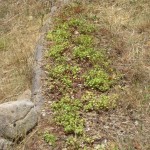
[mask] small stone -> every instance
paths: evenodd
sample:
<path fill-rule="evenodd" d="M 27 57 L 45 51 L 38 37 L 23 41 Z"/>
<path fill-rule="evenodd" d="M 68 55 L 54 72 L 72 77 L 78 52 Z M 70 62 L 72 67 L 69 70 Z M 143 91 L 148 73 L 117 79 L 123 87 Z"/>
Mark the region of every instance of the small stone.
<path fill-rule="evenodd" d="M 29 16 L 28 19 L 29 21 L 33 20 L 33 16 Z"/>
<path fill-rule="evenodd" d="M 56 12 L 57 11 L 57 7 L 55 6 L 54 5 L 51 9 L 51 12 L 52 14 Z"/>
<path fill-rule="evenodd" d="M 103 143 L 106 145 L 108 141 L 106 140 L 108 139 L 104 139 Z"/>
<path fill-rule="evenodd" d="M 87 126 L 86 131 L 90 131 L 90 127 L 88 127 Z"/>
<path fill-rule="evenodd" d="M 136 119 L 135 124 L 137 127 L 139 124 L 139 123 Z"/>
<path fill-rule="evenodd" d="M 110 127 L 105 125 L 104 128 L 106 129 L 110 129 L 108 128 Z"/>
<path fill-rule="evenodd" d="M 80 33 L 77 31 L 75 31 L 74 34 L 77 35 Z"/>
<path fill-rule="evenodd" d="M 46 115 L 45 111 L 44 113 L 43 111 L 42 116 L 45 117 Z"/>
<path fill-rule="evenodd" d="M 78 84 L 78 88 L 79 86 L 81 89 L 82 85 L 83 84 Z"/>
<path fill-rule="evenodd" d="M 102 145 L 98 144 L 100 145 L 95 145 L 94 148 L 95 150 L 99 150 L 105 147 L 102 147 Z"/>

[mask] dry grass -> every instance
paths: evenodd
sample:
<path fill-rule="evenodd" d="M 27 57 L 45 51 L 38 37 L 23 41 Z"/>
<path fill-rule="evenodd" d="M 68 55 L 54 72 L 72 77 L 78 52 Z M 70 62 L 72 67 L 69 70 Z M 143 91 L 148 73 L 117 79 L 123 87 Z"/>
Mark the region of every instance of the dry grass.
<path fill-rule="evenodd" d="M 93 4 L 91 2 L 91 7 L 94 8 L 90 15 L 96 15 L 97 19 L 96 23 L 99 25 L 101 34 L 101 45 L 107 48 L 109 54 L 113 61 L 113 65 L 119 70 L 121 71 L 124 76 L 121 85 L 122 90 L 116 90 L 120 95 L 121 106 L 124 110 L 129 116 L 131 120 L 133 119 L 138 120 L 140 125 L 142 129 L 136 128 L 137 135 L 131 136 L 132 135 L 127 135 L 128 142 L 121 141 L 119 136 L 118 141 L 119 149 L 132 149 L 145 150 L 150 148 L 149 137 L 150 131 L 149 127 L 150 119 L 149 115 L 150 109 L 150 48 L 150 40 L 149 36 L 150 32 L 150 0 L 127 0 L 105 1 L 100 2 L 96 0 Z M 134 111 L 134 115 L 130 115 L 130 111 Z M 139 137 L 136 140 L 135 137 Z"/>
<path fill-rule="evenodd" d="M 5 1 L 1 1 L 0 6 L 0 18 L 2 23 L 0 26 L 0 63 L 0 102 L 7 101 L 15 99 L 18 94 L 22 93 L 25 89 L 30 88 L 31 84 L 32 70 L 33 55 L 37 39 L 39 38 L 40 32 L 40 27 L 42 27 L 44 19 L 50 8 L 50 4 L 48 0 L 43 2 L 41 1 L 32 0 L 22 1 L 24 0 L 19 1 L 15 0 L 10 1 L 6 0 Z"/>

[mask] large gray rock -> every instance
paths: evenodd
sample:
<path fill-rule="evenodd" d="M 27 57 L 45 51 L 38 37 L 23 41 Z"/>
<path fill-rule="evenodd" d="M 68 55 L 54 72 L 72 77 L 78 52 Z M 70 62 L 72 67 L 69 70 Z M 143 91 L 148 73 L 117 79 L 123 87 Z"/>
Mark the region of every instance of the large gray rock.
<path fill-rule="evenodd" d="M 11 148 L 12 144 L 12 142 L 8 140 L 1 138 L 0 139 L 0 150 L 9 150 Z"/>
<path fill-rule="evenodd" d="M 25 134 L 29 131 L 37 124 L 38 120 L 38 115 L 33 103 L 31 101 L 27 100 L 19 100 L 21 101 L 16 101 L 4 103 L 0 105 L 0 137 L 2 137 L 6 139 L 14 139 L 25 136 Z"/>

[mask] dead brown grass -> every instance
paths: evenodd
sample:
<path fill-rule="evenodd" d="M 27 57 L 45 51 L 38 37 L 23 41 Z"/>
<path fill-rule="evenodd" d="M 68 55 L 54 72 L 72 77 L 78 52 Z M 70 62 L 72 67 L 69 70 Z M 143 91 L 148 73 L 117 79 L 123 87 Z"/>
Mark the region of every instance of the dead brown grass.
<path fill-rule="evenodd" d="M 145 150 L 150 148 L 149 137 L 150 131 L 149 133 L 150 128 L 147 126 L 150 122 L 149 112 L 150 110 L 150 76 L 150 40 L 149 36 L 150 32 L 150 0 L 127 0 L 105 1 L 97 1 L 97 0 L 90 4 L 92 8 L 94 8 L 90 15 L 92 16 L 93 14 L 97 16 L 97 21 L 95 22 L 99 25 L 100 31 L 101 41 L 101 45 L 107 49 L 110 56 L 113 61 L 113 65 L 123 74 L 123 81 L 121 84 L 121 91 L 119 90 L 116 92 L 120 93 L 120 98 L 121 106 L 124 111 L 128 113 L 129 117 L 133 118 L 138 120 L 140 125 L 143 129 L 136 129 L 137 135 L 135 136 L 127 135 L 128 142 L 118 140 L 119 149 L 132 149 Z M 129 115 L 130 111 L 134 111 L 133 115 Z"/>
<path fill-rule="evenodd" d="M 19 94 L 23 91 L 31 86 L 32 68 L 33 57 L 35 45 L 40 33 L 40 28 L 42 27 L 44 19 L 50 8 L 50 1 L 46 1 L 42 2 L 42 1 L 31 0 L 23 1 L 24 0 L 19 1 L 15 0 L 10 1 L 6 0 L 5 1 L 1 1 L 0 6 L 0 18 L 2 23 L 0 26 L 0 102 L 12 100 Z"/>

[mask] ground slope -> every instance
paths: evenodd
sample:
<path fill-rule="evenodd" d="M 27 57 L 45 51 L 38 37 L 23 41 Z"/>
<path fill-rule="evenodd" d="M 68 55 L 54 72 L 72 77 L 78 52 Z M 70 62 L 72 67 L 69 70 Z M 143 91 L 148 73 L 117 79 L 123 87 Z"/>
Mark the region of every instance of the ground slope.
<path fill-rule="evenodd" d="M 53 25 L 47 34 L 46 38 L 47 42 L 47 49 L 45 53 L 45 70 L 46 76 L 44 82 L 45 105 L 42 112 L 42 117 L 38 127 L 29 139 L 25 144 L 26 149 L 37 149 L 41 150 L 54 149 L 77 150 L 81 149 L 94 150 L 118 150 L 116 149 L 125 150 L 148 150 L 150 147 L 149 139 L 150 131 L 149 123 L 150 125 L 149 102 L 150 98 L 149 91 L 150 76 L 149 71 L 149 40 L 150 24 L 149 15 L 150 2 L 145 0 L 135 1 L 122 0 L 120 1 L 106 1 L 100 2 L 96 1 L 81 3 L 73 3 L 63 8 L 54 16 Z"/>

